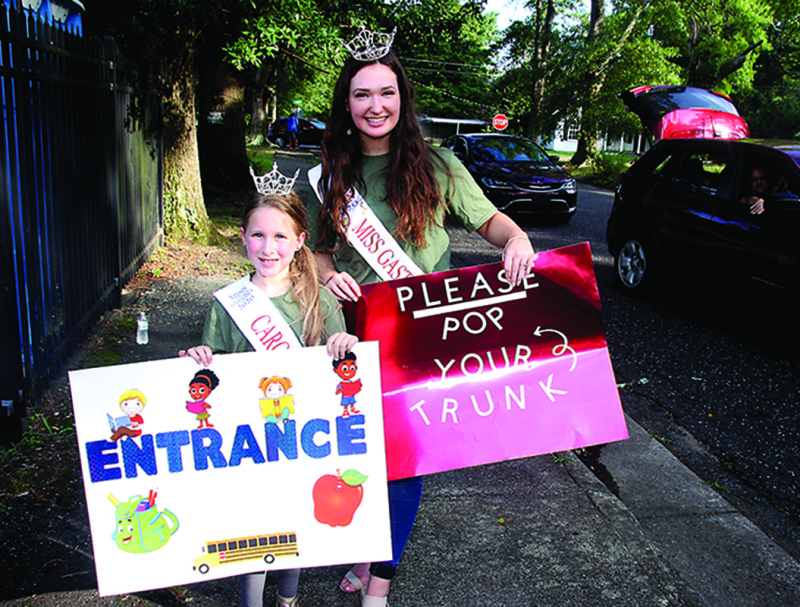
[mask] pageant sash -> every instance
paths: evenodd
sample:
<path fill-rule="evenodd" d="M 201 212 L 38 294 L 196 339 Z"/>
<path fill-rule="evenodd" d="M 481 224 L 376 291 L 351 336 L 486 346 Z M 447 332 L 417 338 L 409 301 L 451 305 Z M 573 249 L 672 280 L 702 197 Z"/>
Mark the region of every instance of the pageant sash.
<path fill-rule="evenodd" d="M 424 273 L 412 260 L 371 209 L 363 197 L 353 188 L 347 194 L 347 212 L 349 221 L 346 232 L 348 242 L 359 253 L 382 280 L 386 281 L 423 275 Z M 310 185 L 322 203 L 322 197 L 318 187 L 321 176 L 321 164 L 308 171 Z"/>
<path fill-rule="evenodd" d="M 301 343 L 294 332 L 269 297 L 254 285 L 248 275 L 215 292 L 214 295 L 230 315 L 236 324 L 257 352 L 265 352 L 302 347 Z"/>

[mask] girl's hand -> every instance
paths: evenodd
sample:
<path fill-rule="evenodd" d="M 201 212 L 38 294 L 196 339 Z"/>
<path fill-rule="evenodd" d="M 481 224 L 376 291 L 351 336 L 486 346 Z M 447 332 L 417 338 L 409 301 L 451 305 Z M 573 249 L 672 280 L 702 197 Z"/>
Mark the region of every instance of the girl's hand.
<path fill-rule="evenodd" d="M 328 278 L 324 285 L 327 288 L 340 300 L 357 301 L 361 296 L 360 287 L 354 278 L 345 272 L 334 272 Z"/>
<path fill-rule="evenodd" d="M 505 272 L 508 279 L 514 286 L 519 285 L 525 277 L 529 275 L 532 268 L 533 268 L 536 257 L 533 247 L 527 235 L 523 236 L 515 236 L 507 241 L 503 253 L 503 260 Z"/>
<path fill-rule="evenodd" d="M 335 359 L 341 359 L 358 342 L 358 338 L 345 332 L 341 332 L 331 335 L 328 339 L 326 345 L 327 351 L 330 356 Z"/>
<path fill-rule="evenodd" d="M 180 358 L 189 357 L 205 367 L 207 367 L 213 362 L 213 355 L 211 349 L 206 346 L 198 346 L 185 350 L 181 350 L 177 353 Z"/>

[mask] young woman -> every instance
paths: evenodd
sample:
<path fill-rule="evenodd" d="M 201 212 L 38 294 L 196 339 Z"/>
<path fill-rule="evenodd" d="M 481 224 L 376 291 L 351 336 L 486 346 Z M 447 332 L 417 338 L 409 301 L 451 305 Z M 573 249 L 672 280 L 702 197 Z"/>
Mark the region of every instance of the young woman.
<path fill-rule="evenodd" d="M 322 164 L 309 172 L 309 180 L 319 200 L 309 202 L 310 236 L 323 283 L 341 301 L 358 301 L 361 284 L 449 269 L 450 247 L 443 223 L 447 213 L 494 245 L 502 247 L 505 272 L 514 284 L 519 284 L 532 268 L 535 255 L 527 234 L 491 204 L 463 166 L 449 150 L 429 147 L 421 136 L 414 107 L 414 91 L 399 60 L 387 48 L 358 51 L 345 62 L 335 87 L 331 113 L 322 146 Z M 421 477 L 389 482 L 389 497 L 392 528 L 393 558 L 387 563 L 360 564 L 353 567 L 340 586 L 346 593 L 362 590 L 364 607 L 382 607 L 419 508 L 422 491 Z M 350 239 L 347 232 L 365 221 L 380 231 L 381 254 L 374 255 L 375 246 L 363 246 L 353 234 Z"/>
<path fill-rule="evenodd" d="M 357 343 L 357 338 L 344 332 L 345 324 L 339 304 L 333 296 L 320 286 L 319 277 L 311 252 L 305 244 L 308 224 L 305 208 L 297 196 L 291 192 L 284 195 L 260 195 L 244 210 L 241 231 L 243 243 L 249 259 L 255 268 L 255 273 L 242 279 L 240 287 L 253 289 L 255 305 L 270 306 L 277 310 L 293 335 L 290 340 L 301 346 L 313 346 L 325 343 L 329 354 L 340 359 Z M 219 299 L 215 299 L 206 318 L 202 345 L 180 352 L 178 356 L 189 356 L 206 367 L 212 363 L 214 353 L 228 353 L 252 351 L 254 346 Z M 297 592 L 300 569 L 278 571 L 277 607 L 298 607 Z M 261 607 L 266 576 L 265 572 L 239 576 L 243 607 Z"/>

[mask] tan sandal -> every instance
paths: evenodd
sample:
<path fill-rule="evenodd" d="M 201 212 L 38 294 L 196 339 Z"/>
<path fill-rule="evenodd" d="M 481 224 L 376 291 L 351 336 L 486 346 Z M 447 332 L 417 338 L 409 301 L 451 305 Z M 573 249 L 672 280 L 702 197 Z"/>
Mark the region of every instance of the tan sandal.
<path fill-rule="evenodd" d="M 371 595 L 362 595 L 362 607 L 388 607 L 387 596 L 379 597 Z"/>
<path fill-rule="evenodd" d="M 352 569 L 348 571 L 340 584 L 340 588 L 343 592 L 350 593 L 354 593 L 360 591 L 365 588 L 366 585 L 364 581 L 355 574 Z M 349 583 L 351 589 L 345 587 L 345 583 Z"/>

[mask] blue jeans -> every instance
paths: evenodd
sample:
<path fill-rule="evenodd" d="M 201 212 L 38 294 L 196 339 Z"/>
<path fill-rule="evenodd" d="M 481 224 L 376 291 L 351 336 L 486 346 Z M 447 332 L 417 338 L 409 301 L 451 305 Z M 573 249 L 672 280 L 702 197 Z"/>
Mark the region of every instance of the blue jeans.
<path fill-rule="evenodd" d="M 391 580 L 394 576 L 415 521 L 420 505 L 423 488 L 423 477 L 412 477 L 388 482 L 388 495 L 392 545 L 392 560 L 381 563 L 372 563 L 370 573 L 379 578 Z"/>

